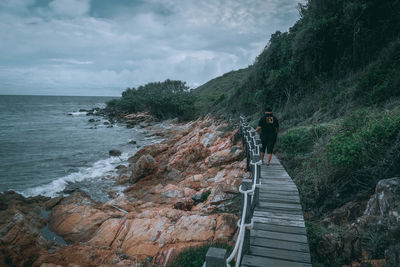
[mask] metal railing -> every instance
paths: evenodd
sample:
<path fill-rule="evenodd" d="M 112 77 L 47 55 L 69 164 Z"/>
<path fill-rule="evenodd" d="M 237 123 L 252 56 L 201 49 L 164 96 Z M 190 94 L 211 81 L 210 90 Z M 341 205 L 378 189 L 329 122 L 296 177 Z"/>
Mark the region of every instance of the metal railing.
<path fill-rule="evenodd" d="M 250 231 L 253 226 L 253 221 L 252 217 L 255 206 L 258 204 L 259 197 L 260 177 L 260 167 L 261 163 L 260 156 L 260 140 L 258 135 L 251 126 L 248 125 L 243 117 L 241 117 L 240 127 L 243 143 L 246 149 L 247 165 L 247 170 L 252 172 L 252 180 L 248 179 L 243 179 L 238 191 L 242 194 L 241 211 L 241 219 L 239 219 L 238 224 L 239 231 L 235 245 L 231 253 L 228 258 L 226 249 L 210 247 L 206 256 L 206 261 L 203 265 L 203 267 L 217 267 L 224 266 L 231 267 L 230 262 L 234 259 L 236 259 L 235 267 L 240 266 L 242 255 L 248 252 L 250 245 Z"/>

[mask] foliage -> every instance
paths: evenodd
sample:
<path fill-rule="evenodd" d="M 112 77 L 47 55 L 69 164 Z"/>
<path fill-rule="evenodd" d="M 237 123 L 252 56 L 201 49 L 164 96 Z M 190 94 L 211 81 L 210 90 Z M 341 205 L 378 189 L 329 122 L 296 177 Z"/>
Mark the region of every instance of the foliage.
<path fill-rule="evenodd" d="M 196 95 L 200 101 L 203 110 L 251 115 L 263 108 L 266 104 L 271 105 L 276 110 L 284 110 L 293 106 L 302 105 L 302 100 L 311 95 L 320 100 L 314 105 L 308 105 L 308 112 L 324 111 L 329 108 L 338 110 L 330 110 L 333 116 L 341 115 L 338 111 L 348 102 L 354 101 L 362 105 L 379 104 L 393 97 L 400 97 L 400 43 L 399 39 L 400 17 L 398 13 L 400 9 L 400 1 L 388 1 L 370 0 L 366 1 L 350 0 L 327 1 L 319 0 L 309 0 L 306 4 L 299 6 L 300 18 L 286 33 L 278 31 L 274 33 L 263 51 L 256 59 L 253 65 L 246 69 L 224 75 L 200 87 Z M 332 102 L 334 95 L 340 103 L 333 105 L 324 105 L 325 101 Z M 353 78 L 345 87 L 339 82 L 348 77 Z M 292 113 L 292 117 L 304 114 Z M 328 89 L 327 84 L 333 85 Z"/>
<path fill-rule="evenodd" d="M 366 248 L 374 260 L 375 259 L 384 258 L 384 253 L 389 241 L 384 233 L 380 231 L 376 231 L 376 229 L 370 229 L 370 230 L 364 233 L 362 237 L 362 243 Z"/>
<path fill-rule="evenodd" d="M 321 246 L 321 242 L 324 236 L 330 234 L 334 234 L 341 238 L 345 229 L 344 228 L 336 227 L 326 228 L 322 226 L 317 222 L 308 221 L 304 224 L 306 225 L 308 241 L 310 247 L 310 251 L 313 262 L 313 266 L 341 266 L 345 263 L 343 258 L 337 258 L 333 255 L 323 255 L 319 254 L 319 249 Z"/>
<path fill-rule="evenodd" d="M 192 119 L 194 114 L 194 98 L 193 93 L 189 92 L 189 89 L 184 82 L 171 80 L 166 80 L 163 82 L 153 82 L 137 88 L 129 88 L 124 91 L 121 98 L 112 100 L 107 103 L 107 109 L 109 113 L 130 113 L 142 111 L 148 111 L 158 118 L 163 119 L 175 117 L 178 117 L 183 120 Z"/>
<path fill-rule="evenodd" d="M 327 129 L 324 125 L 315 125 L 310 127 L 298 127 L 289 129 L 287 132 L 280 136 L 280 146 L 282 150 L 291 155 L 308 152 L 312 149 L 312 146 L 315 142 L 317 140 L 326 133 Z"/>
<path fill-rule="evenodd" d="M 172 260 L 168 266 L 171 267 L 199 267 L 203 266 L 205 259 L 206 254 L 210 246 L 211 247 L 224 248 L 228 250 L 228 254 L 232 250 L 230 246 L 226 244 L 222 243 L 214 243 L 212 244 L 206 244 L 201 246 L 195 247 L 190 247 L 182 251 L 177 257 Z"/>
<path fill-rule="evenodd" d="M 209 190 L 205 192 L 201 195 L 200 199 L 198 199 L 194 197 L 192 197 L 193 202 L 194 200 L 194 205 L 197 205 L 198 204 L 206 201 L 211 193 L 211 191 Z"/>
<path fill-rule="evenodd" d="M 343 132 L 331 138 L 331 139 L 327 146 L 327 157 L 332 163 L 345 168 L 351 168 L 358 167 L 369 162 L 379 155 L 383 148 L 393 142 L 400 130 L 400 118 L 394 115 L 388 114 L 379 115 L 367 114 L 362 111 L 358 111 L 346 118 L 343 124 Z"/>

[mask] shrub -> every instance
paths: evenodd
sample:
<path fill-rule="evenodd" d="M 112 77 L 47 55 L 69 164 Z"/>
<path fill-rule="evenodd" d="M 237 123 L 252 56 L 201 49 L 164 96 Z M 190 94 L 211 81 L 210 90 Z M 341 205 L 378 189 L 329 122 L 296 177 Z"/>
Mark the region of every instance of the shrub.
<path fill-rule="evenodd" d="M 331 139 L 327 146 L 327 151 L 326 155 L 329 161 L 337 166 L 346 168 L 359 167 L 366 164 L 374 159 L 385 150 L 384 148 L 392 142 L 400 130 L 400 118 L 394 115 L 386 114 L 374 116 L 373 114 L 369 115 L 365 113 L 356 112 L 359 120 L 352 120 L 354 125 L 348 124 L 349 118 L 355 118 L 354 114 L 345 120 L 343 124 L 343 132 L 331 138 Z"/>
<path fill-rule="evenodd" d="M 280 146 L 282 150 L 289 154 L 293 155 L 298 153 L 303 154 L 311 149 L 316 140 L 323 136 L 327 133 L 327 127 L 320 125 L 309 127 L 303 127 L 293 128 L 289 130 L 283 135 L 280 138 Z"/>
<path fill-rule="evenodd" d="M 170 262 L 168 266 L 171 267 L 202 267 L 205 260 L 205 257 L 209 247 L 214 247 L 223 248 L 227 249 L 229 254 L 232 249 L 229 245 L 222 243 L 210 243 L 201 246 L 195 247 L 190 247 L 184 250 L 176 257 Z"/>

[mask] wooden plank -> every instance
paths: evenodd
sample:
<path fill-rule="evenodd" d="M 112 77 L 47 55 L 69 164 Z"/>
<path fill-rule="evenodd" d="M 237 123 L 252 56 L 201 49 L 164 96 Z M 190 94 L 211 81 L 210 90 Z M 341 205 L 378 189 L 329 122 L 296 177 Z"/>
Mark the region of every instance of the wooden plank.
<path fill-rule="evenodd" d="M 259 192 L 263 194 L 275 194 L 285 196 L 298 196 L 298 191 L 297 191 L 290 190 L 292 191 L 283 190 L 285 191 L 281 190 L 273 189 L 269 188 L 271 189 L 260 189 Z"/>
<path fill-rule="evenodd" d="M 271 248 L 252 246 L 250 246 L 250 255 L 253 255 L 266 257 L 291 261 L 307 263 L 311 263 L 310 254 L 308 253 L 303 252 L 286 250 L 282 249 Z"/>
<path fill-rule="evenodd" d="M 263 195 L 263 196 L 259 198 L 259 201 L 266 202 L 283 203 L 289 203 L 296 204 L 300 204 L 300 202 L 299 200 L 286 198 L 284 196 L 272 198 L 269 198 Z"/>
<path fill-rule="evenodd" d="M 269 231 L 259 230 L 252 229 L 250 232 L 252 237 L 256 237 L 273 239 L 280 240 L 295 242 L 308 244 L 307 236 L 305 235 L 292 234 Z"/>
<path fill-rule="evenodd" d="M 254 222 L 265 223 L 276 225 L 288 226 L 305 227 L 304 221 L 292 220 L 284 220 L 276 218 L 271 218 L 259 217 L 253 216 L 253 220 Z"/>
<path fill-rule="evenodd" d="M 261 181 L 262 185 L 266 184 L 281 185 L 294 185 L 294 186 L 296 185 L 292 182 L 294 181 L 288 180 L 278 179 L 274 180 L 270 179 L 261 179 Z"/>
<path fill-rule="evenodd" d="M 270 248 L 283 249 L 291 251 L 297 251 L 307 253 L 309 253 L 309 248 L 308 244 L 304 243 L 295 242 L 280 240 L 264 238 L 256 237 L 250 237 L 250 245 L 261 247 L 266 247 Z"/>
<path fill-rule="evenodd" d="M 273 208 L 264 208 L 256 207 L 255 210 L 259 211 L 274 212 L 278 212 L 282 214 L 295 215 L 303 215 L 303 212 L 300 210 L 289 210 Z"/>
<path fill-rule="evenodd" d="M 295 220 L 304 221 L 303 215 L 302 214 L 300 215 L 288 214 L 277 212 L 276 212 L 258 211 L 260 210 L 256 211 L 254 211 L 254 216 L 260 217 L 275 218 L 286 219 Z"/>
<path fill-rule="evenodd" d="M 302 210 L 302 208 L 300 204 L 282 203 L 275 203 L 269 202 L 271 203 L 265 202 L 259 202 L 259 207 L 264 207 L 271 208 L 273 207 L 278 208 L 282 208 L 290 210 L 291 209 L 295 209 Z"/>
<path fill-rule="evenodd" d="M 312 265 L 311 264 L 298 262 L 288 261 L 263 257 L 251 255 L 244 255 L 243 260 L 242 258 L 241 266 L 245 266 L 250 267 L 250 266 L 255 267 L 267 267 L 265 266 L 272 267 L 312 267 Z"/>
<path fill-rule="evenodd" d="M 263 193 L 262 196 L 263 199 L 266 199 L 262 201 L 265 202 L 269 202 L 267 201 L 277 202 L 281 201 L 286 202 L 293 202 L 300 203 L 300 199 L 298 196 L 292 195 L 286 196 L 277 194 L 273 194 Z M 261 200 L 261 197 L 260 198 Z"/>
<path fill-rule="evenodd" d="M 288 233 L 297 234 L 306 235 L 306 228 L 304 227 L 296 227 L 288 226 L 274 225 L 263 223 L 254 223 L 254 225 L 253 229 L 258 230 L 271 231 L 275 232 Z"/>

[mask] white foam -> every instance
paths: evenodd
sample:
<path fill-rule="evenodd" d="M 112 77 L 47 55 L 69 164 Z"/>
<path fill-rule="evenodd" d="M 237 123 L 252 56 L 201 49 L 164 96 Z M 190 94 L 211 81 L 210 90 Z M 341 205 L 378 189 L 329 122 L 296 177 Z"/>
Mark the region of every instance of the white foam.
<path fill-rule="evenodd" d="M 91 167 L 86 168 L 82 168 L 77 172 L 56 179 L 49 183 L 25 190 L 21 192 L 25 197 L 41 195 L 50 197 L 54 197 L 64 190 L 69 183 L 79 182 L 84 181 L 99 179 L 103 177 L 108 173 L 114 174 L 116 175 L 115 167 L 126 161 L 132 155 L 128 153 L 124 153 L 119 157 L 112 157 L 95 162 Z"/>
<path fill-rule="evenodd" d="M 87 114 L 87 112 L 70 112 L 72 113 L 68 113 L 71 114 L 73 116 L 82 116 Z"/>

